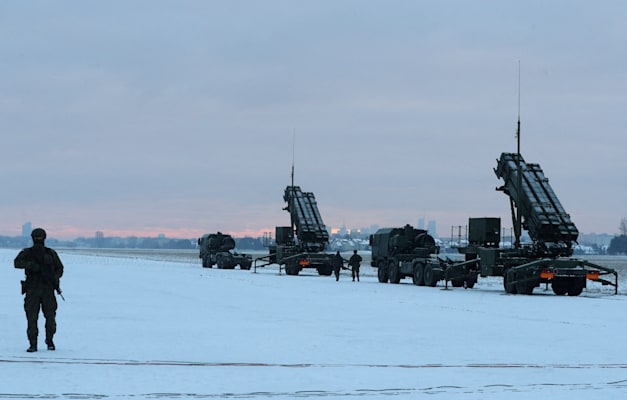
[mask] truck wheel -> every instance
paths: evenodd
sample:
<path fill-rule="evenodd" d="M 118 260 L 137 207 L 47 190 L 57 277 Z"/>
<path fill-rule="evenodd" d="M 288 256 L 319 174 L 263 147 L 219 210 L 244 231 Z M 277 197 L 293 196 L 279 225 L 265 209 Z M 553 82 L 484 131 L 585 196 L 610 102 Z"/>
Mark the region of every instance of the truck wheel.
<path fill-rule="evenodd" d="M 438 279 L 432 265 L 431 264 L 427 264 L 424 268 L 424 282 L 426 286 L 435 287 L 437 283 Z"/>
<path fill-rule="evenodd" d="M 378 273 L 378 278 L 379 282 L 383 283 L 387 283 L 389 278 L 387 267 L 384 262 L 385 261 L 380 261 L 377 263 Z"/>
<path fill-rule="evenodd" d="M 513 269 L 508 269 L 504 274 L 503 278 L 504 288 L 506 293 L 513 294 L 517 294 L 517 290 L 515 282 L 516 276 L 515 271 L 511 270 Z"/>
<path fill-rule="evenodd" d="M 398 284 L 399 283 L 401 278 L 400 276 L 400 272 L 398 262 L 396 259 L 392 259 L 389 263 L 389 269 L 388 267 L 390 283 Z"/>
<path fill-rule="evenodd" d="M 582 292 L 586 284 L 585 278 L 573 278 L 575 279 L 571 279 L 568 283 L 568 295 L 571 296 L 579 296 Z"/>
<path fill-rule="evenodd" d="M 230 269 L 234 269 L 236 265 L 233 255 L 232 256 L 229 252 L 226 257 L 225 256 L 226 262 L 225 268 Z"/>
<path fill-rule="evenodd" d="M 564 279 L 557 278 L 553 280 L 552 284 L 552 288 L 555 294 L 558 295 L 565 295 L 568 291 L 568 282 Z"/>
<path fill-rule="evenodd" d="M 332 267 L 329 265 L 318 266 L 317 270 L 320 276 L 331 276 L 333 272 Z"/>
<path fill-rule="evenodd" d="M 425 285 L 424 276 L 424 263 L 419 262 L 415 262 L 413 265 L 413 272 L 412 276 L 414 285 L 423 286 Z"/>
<path fill-rule="evenodd" d="M 462 287 L 464 284 L 464 279 L 457 278 L 452 280 L 451 281 L 451 285 L 454 287 Z"/>
<path fill-rule="evenodd" d="M 477 273 L 475 272 L 470 272 L 466 278 L 466 284 L 465 288 L 470 289 L 472 289 L 476 283 L 478 278 L 477 277 Z"/>
<path fill-rule="evenodd" d="M 218 268 L 223 269 L 234 269 L 235 265 L 232 257 L 229 253 L 229 255 L 224 255 L 220 256 L 217 261 L 218 267 Z"/>
<path fill-rule="evenodd" d="M 248 260 L 247 260 L 240 262 L 240 269 L 245 270 L 250 270 L 252 265 L 252 261 Z"/>
<path fill-rule="evenodd" d="M 516 289 L 518 294 L 529 295 L 531 295 L 535 286 L 532 282 L 521 280 L 519 280 L 516 284 Z"/>
<path fill-rule="evenodd" d="M 202 260 L 202 264 L 203 268 L 212 268 L 212 266 L 209 260 L 210 259 L 204 258 Z"/>
<path fill-rule="evenodd" d="M 285 270 L 286 274 L 289 275 L 298 275 L 299 271 L 298 267 L 290 266 L 291 265 L 286 265 Z"/>

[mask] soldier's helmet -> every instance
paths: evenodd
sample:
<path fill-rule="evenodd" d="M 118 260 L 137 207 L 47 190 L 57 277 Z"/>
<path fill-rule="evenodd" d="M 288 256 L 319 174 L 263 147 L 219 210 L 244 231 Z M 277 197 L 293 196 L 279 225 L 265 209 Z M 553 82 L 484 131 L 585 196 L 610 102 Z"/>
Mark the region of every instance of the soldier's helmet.
<path fill-rule="evenodd" d="M 40 228 L 36 228 L 32 231 L 31 236 L 34 239 L 45 239 L 46 237 L 46 233 L 44 229 Z"/>

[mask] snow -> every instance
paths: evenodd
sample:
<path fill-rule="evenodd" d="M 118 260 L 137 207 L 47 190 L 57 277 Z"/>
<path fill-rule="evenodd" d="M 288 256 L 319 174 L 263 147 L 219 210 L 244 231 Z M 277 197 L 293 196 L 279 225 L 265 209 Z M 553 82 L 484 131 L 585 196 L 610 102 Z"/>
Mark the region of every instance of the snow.
<path fill-rule="evenodd" d="M 499 278 L 483 278 L 470 290 L 415 287 L 408 278 L 398 285 L 380 284 L 367 266 L 361 282 L 352 282 L 346 270 L 339 281 L 307 271 L 298 276 L 279 275 L 275 266 L 253 271 L 204 269 L 198 261 L 162 261 L 139 258 L 87 255 L 59 252 L 66 269 L 62 284 L 66 301 L 59 300 L 57 350 L 50 353 L 43 344 L 43 315 L 40 319 L 40 352 L 27 354 L 26 323 L 18 284 L 24 273 L 11 266 L 18 250 L 0 249 L 0 302 L 0 398 L 60 398 L 83 399 L 140 398 L 201 398 L 266 399 L 319 398 L 328 399 L 375 398 L 412 399 L 426 397 L 437 399 L 529 399 L 546 398 L 591 399 L 624 399 L 627 394 L 627 321 L 624 317 L 627 298 L 622 290 L 617 296 L 610 287 L 590 286 L 580 297 L 559 297 L 538 287 L 532 296 L 504 295 Z"/>

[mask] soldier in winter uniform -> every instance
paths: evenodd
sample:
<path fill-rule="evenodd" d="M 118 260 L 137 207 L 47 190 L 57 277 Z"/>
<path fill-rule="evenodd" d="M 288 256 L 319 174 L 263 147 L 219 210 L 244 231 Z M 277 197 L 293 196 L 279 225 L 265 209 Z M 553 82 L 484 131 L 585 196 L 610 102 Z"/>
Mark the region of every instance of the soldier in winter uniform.
<path fill-rule="evenodd" d="M 63 273 L 64 267 L 56 252 L 44 245 L 46 233 L 42 228 L 35 228 L 31 234 L 33 242 L 33 247 L 23 249 L 14 260 L 14 267 L 25 270 L 26 280 L 22 282 L 22 292 L 25 293 L 24 307 L 27 319 L 27 334 L 30 346 L 26 351 L 31 352 L 37 351 L 38 324 L 38 316 L 41 309 L 45 318 L 46 343 L 48 350 L 55 350 L 53 339 L 56 329 L 56 323 L 55 319 L 57 307 L 57 301 L 54 293 L 55 289 L 61 295 L 59 281 Z"/>
<path fill-rule="evenodd" d="M 349 260 L 349 264 L 351 268 L 352 272 L 352 279 L 354 282 L 356 277 L 358 282 L 359 280 L 359 274 L 360 264 L 362 260 L 361 256 L 357 254 L 357 250 L 353 250 L 353 254 Z"/>
<path fill-rule="evenodd" d="M 332 265 L 333 269 L 336 279 L 336 281 L 339 281 L 340 271 L 340 269 L 343 269 L 344 267 L 343 263 L 344 261 L 338 250 L 337 253 L 333 256 L 332 261 Z"/>

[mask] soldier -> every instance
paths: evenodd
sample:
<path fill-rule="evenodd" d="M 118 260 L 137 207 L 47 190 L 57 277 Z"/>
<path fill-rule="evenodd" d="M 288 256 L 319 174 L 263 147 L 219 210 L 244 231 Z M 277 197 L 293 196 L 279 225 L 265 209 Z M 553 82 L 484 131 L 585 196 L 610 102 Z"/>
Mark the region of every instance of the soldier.
<path fill-rule="evenodd" d="M 340 272 L 341 271 L 339 270 L 344 268 L 343 264 L 344 260 L 341 255 L 339 251 L 337 251 L 337 253 L 333 256 L 332 261 L 332 265 L 334 273 L 336 277 L 336 281 L 339 281 Z"/>
<path fill-rule="evenodd" d="M 359 274 L 360 264 L 362 260 L 361 256 L 357 254 L 357 250 L 353 250 L 353 254 L 349 260 L 349 264 L 351 268 L 352 272 L 352 279 L 354 282 L 356 277 L 358 282 L 359 282 Z"/>
<path fill-rule="evenodd" d="M 56 252 L 44 245 L 46 233 L 42 228 L 35 228 L 31 234 L 33 242 L 33 247 L 23 249 L 14 260 L 14 268 L 25 269 L 26 280 L 22 282 L 22 293 L 26 295 L 24 301 L 24 307 L 27 319 L 27 334 L 30 345 L 26 352 L 37 352 L 38 316 L 41 309 L 46 320 L 45 325 L 46 337 L 45 341 L 48 350 L 55 350 L 53 339 L 56 329 L 56 323 L 55 319 L 57 307 L 57 301 L 54 293 L 55 289 L 61 295 L 59 280 L 63 274 L 64 267 Z"/>

